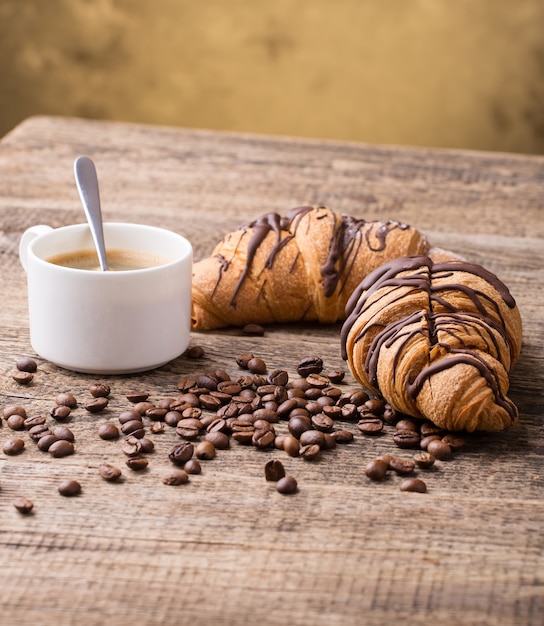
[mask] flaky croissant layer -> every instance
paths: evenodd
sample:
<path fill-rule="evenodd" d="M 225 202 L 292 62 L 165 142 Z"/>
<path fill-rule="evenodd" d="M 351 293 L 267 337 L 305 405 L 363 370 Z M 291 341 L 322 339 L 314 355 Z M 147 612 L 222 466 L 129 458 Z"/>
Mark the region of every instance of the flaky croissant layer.
<path fill-rule="evenodd" d="M 425 418 L 451 431 L 499 430 L 516 423 L 518 415 L 516 407 L 506 395 L 509 384 L 509 370 L 520 354 L 522 331 L 520 314 L 508 289 L 495 275 L 478 265 L 457 261 L 435 262 L 425 254 L 393 259 L 368 275 L 354 292 L 347 304 L 347 317 L 341 332 L 342 352 L 356 378 L 362 385 L 379 393 L 398 411 L 416 417 Z"/>
<path fill-rule="evenodd" d="M 262 324 L 282 322 L 314 321 L 332 323 L 343 319 L 346 303 L 351 293 L 364 277 L 381 264 L 398 256 L 430 253 L 425 236 L 410 226 L 395 221 L 371 222 L 335 213 L 330 209 L 303 206 L 293 209 L 283 217 L 276 213 L 265 214 L 253 222 L 227 235 L 217 244 L 211 256 L 195 263 L 193 273 L 193 305 L 192 324 L 194 329 L 207 330 L 228 326 L 242 326 L 252 322 Z"/>

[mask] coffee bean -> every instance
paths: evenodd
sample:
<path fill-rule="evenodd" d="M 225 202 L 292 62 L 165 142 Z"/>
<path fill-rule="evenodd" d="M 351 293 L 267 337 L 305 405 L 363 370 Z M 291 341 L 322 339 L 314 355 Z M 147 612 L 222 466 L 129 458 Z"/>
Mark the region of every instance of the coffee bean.
<path fill-rule="evenodd" d="M 314 428 L 320 431 L 325 432 L 329 432 L 333 429 L 334 423 L 333 419 L 329 416 L 328 416 L 323 413 L 319 413 L 312 416 L 311 421 Z"/>
<path fill-rule="evenodd" d="M 303 432 L 312 428 L 311 418 L 301 415 L 299 416 L 294 416 L 289 419 L 288 426 L 289 431 L 294 437 L 299 438 L 302 433 Z"/>
<path fill-rule="evenodd" d="M 396 431 L 402 431 L 400 430 L 417 432 L 418 428 L 413 420 L 405 418 L 398 421 L 395 426 Z"/>
<path fill-rule="evenodd" d="M 62 481 L 58 487 L 59 494 L 66 497 L 71 497 L 79 495 L 81 492 L 81 484 L 75 480 L 71 480 L 67 479 Z"/>
<path fill-rule="evenodd" d="M 349 402 L 359 407 L 363 405 L 369 398 L 368 394 L 362 390 L 352 392 L 349 398 Z"/>
<path fill-rule="evenodd" d="M 3 414 L 4 418 L 8 418 L 13 415 L 18 415 L 24 419 L 28 418 L 27 417 L 26 409 L 24 407 L 17 405 L 9 405 L 3 409 Z"/>
<path fill-rule="evenodd" d="M 18 512 L 24 515 L 31 514 L 34 505 L 32 501 L 25 497 L 18 497 L 13 501 L 13 505 Z"/>
<path fill-rule="evenodd" d="M 14 437 L 6 440 L 3 444 L 3 451 L 5 455 L 12 456 L 17 455 L 23 451 L 25 447 L 25 443 L 23 439 Z"/>
<path fill-rule="evenodd" d="M 128 458 L 125 462 L 127 466 L 130 469 L 134 471 L 141 471 L 145 470 L 148 466 L 149 462 L 145 457 L 133 456 Z"/>
<path fill-rule="evenodd" d="M 382 399 L 374 397 L 367 400 L 364 404 L 365 408 L 371 412 L 380 415 L 383 413 L 385 407 L 385 403 Z"/>
<path fill-rule="evenodd" d="M 416 465 L 414 459 L 408 459 L 392 458 L 389 463 L 389 467 L 393 470 L 398 474 L 408 474 L 414 471 Z"/>
<path fill-rule="evenodd" d="M 121 446 L 121 449 L 124 454 L 130 457 L 140 455 L 142 448 L 141 439 L 130 435 L 124 439 L 124 440 Z"/>
<path fill-rule="evenodd" d="M 435 457 L 427 451 L 421 451 L 414 454 L 413 458 L 417 466 L 424 469 L 430 468 L 435 462 Z"/>
<path fill-rule="evenodd" d="M 123 411 L 119 414 L 118 419 L 119 423 L 122 425 L 130 421 L 137 420 L 142 421 L 142 417 L 139 412 L 133 409 Z"/>
<path fill-rule="evenodd" d="M 107 383 L 103 382 L 98 382 L 93 384 L 92 384 L 89 390 L 90 394 L 95 398 L 104 397 L 108 397 L 111 392 L 111 388 Z"/>
<path fill-rule="evenodd" d="M 292 435 L 287 435 L 284 437 L 283 446 L 285 451 L 288 455 L 292 457 L 296 457 L 299 455 L 300 443 L 298 439 Z"/>
<path fill-rule="evenodd" d="M 332 421 L 337 420 L 342 418 L 342 408 L 335 405 L 323 405 L 322 410 L 323 414 Z"/>
<path fill-rule="evenodd" d="M 201 472 L 201 466 L 198 460 L 194 458 L 191 459 L 190 459 L 183 465 L 183 469 L 189 474 L 200 474 Z"/>
<path fill-rule="evenodd" d="M 355 437 L 352 432 L 345 429 L 339 429 L 331 432 L 331 436 L 335 439 L 336 443 L 341 444 L 351 443 Z"/>
<path fill-rule="evenodd" d="M 258 357 L 254 357 L 247 362 L 247 368 L 251 373 L 256 374 L 265 374 L 267 370 L 266 364 L 264 360 Z"/>
<path fill-rule="evenodd" d="M 400 430 L 394 433 L 393 438 L 394 443 L 400 448 L 406 449 L 407 448 L 413 448 L 418 446 L 420 442 L 420 435 L 416 431 L 410 430 Z"/>
<path fill-rule="evenodd" d="M 342 382 L 345 376 L 345 372 L 342 370 L 331 370 L 325 373 L 325 374 L 328 379 L 334 384 L 338 384 Z"/>
<path fill-rule="evenodd" d="M 135 433 L 138 431 L 144 431 L 143 426 L 143 422 L 140 420 L 134 419 L 136 420 L 131 420 L 126 422 L 121 426 L 121 430 L 123 434 L 127 435 Z M 141 434 L 143 437 L 143 432 Z"/>
<path fill-rule="evenodd" d="M 212 443 L 216 449 L 224 450 L 229 448 L 230 446 L 229 436 L 222 432 L 218 431 L 213 431 L 205 434 L 205 441 L 208 441 Z"/>
<path fill-rule="evenodd" d="M 159 434 L 164 432 L 165 427 L 163 422 L 151 422 L 149 429 L 152 434 Z"/>
<path fill-rule="evenodd" d="M 119 480 L 122 475 L 121 469 L 109 463 L 101 463 L 98 468 L 99 475 L 105 480 L 110 482 L 114 481 Z"/>
<path fill-rule="evenodd" d="M 281 369 L 273 369 L 268 375 L 268 379 L 270 383 L 275 385 L 284 386 L 288 383 L 289 378 L 288 371 Z"/>
<path fill-rule="evenodd" d="M 192 418 L 184 418 L 179 420 L 176 426 L 176 433 L 181 437 L 186 440 L 191 441 L 197 439 L 200 433 L 203 428 L 202 422 L 200 420 Z"/>
<path fill-rule="evenodd" d="M 455 452 L 461 449 L 465 444 L 465 439 L 457 435 L 451 434 L 447 434 L 442 438 L 442 442 L 450 446 L 451 452 Z"/>
<path fill-rule="evenodd" d="M 31 383 L 34 377 L 32 373 L 22 371 L 18 371 L 12 374 L 12 379 L 17 383 L 21 385 L 27 385 Z"/>
<path fill-rule="evenodd" d="M 260 449 L 264 449 L 272 447 L 274 444 L 275 438 L 275 434 L 273 430 L 266 429 L 268 430 L 260 429 L 262 430 L 255 430 L 252 438 L 252 442 L 254 446 Z"/>
<path fill-rule="evenodd" d="M 222 405 L 221 400 L 218 398 L 209 394 L 202 394 L 200 397 L 200 402 L 203 408 L 214 411 L 218 410 Z"/>
<path fill-rule="evenodd" d="M 188 390 L 196 386 L 196 379 L 189 377 L 185 378 L 183 378 L 179 379 L 177 385 L 177 389 L 183 393 L 188 392 Z"/>
<path fill-rule="evenodd" d="M 322 449 L 327 450 L 331 450 L 335 448 L 337 443 L 335 438 L 333 437 L 331 433 L 323 433 L 324 442 L 322 446 L 321 445 Z"/>
<path fill-rule="evenodd" d="M 149 397 L 149 393 L 148 393 L 144 391 L 134 391 L 127 394 L 126 395 L 127 400 L 135 404 L 138 403 L 147 401 Z"/>
<path fill-rule="evenodd" d="M 325 377 L 317 373 L 312 373 L 306 376 L 306 380 L 310 385 L 312 387 L 322 390 L 328 386 L 330 381 Z"/>
<path fill-rule="evenodd" d="M 283 465 L 281 461 L 277 459 L 272 459 L 265 464 L 264 473 L 265 471 L 265 479 L 268 481 L 276 482 L 285 476 L 285 470 Z"/>
<path fill-rule="evenodd" d="M 290 475 L 286 475 L 278 480 L 276 484 L 276 488 L 279 493 L 286 495 L 293 494 L 297 492 L 298 487 L 296 479 Z"/>
<path fill-rule="evenodd" d="M 58 440 L 56 436 L 52 434 L 46 434 L 38 439 L 37 444 L 38 449 L 43 452 L 47 452 L 52 444 Z"/>
<path fill-rule="evenodd" d="M 187 441 L 183 441 L 178 443 L 171 447 L 168 456 L 169 458 L 174 464 L 183 466 L 193 455 L 194 451 L 194 447 L 193 444 Z"/>
<path fill-rule="evenodd" d="M 189 476 L 187 472 L 183 470 L 175 470 L 171 471 L 163 476 L 162 479 L 163 484 L 173 486 L 178 486 L 189 482 Z"/>
<path fill-rule="evenodd" d="M 163 421 L 166 414 L 169 412 L 168 409 L 154 406 L 147 409 L 144 414 L 148 418 L 153 421 Z"/>
<path fill-rule="evenodd" d="M 198 346 L 193 346 L 189 348 L 185 351 L 184 356 L 190 359 L 200 359 L 204 357 L 205 356 L 205 352 L 204 347 L 196 345 Z"/>
<path fill-rule="evenodd" d="M 436 434 L 432 434 L 421 438 L 419 445 L 422 450 L 427 450 L 428 445 L 431 441 L 440 440 L 440 436 Z"/>
<path fill-rule="evenodd" d="M 195 448 L 194 452 L 197 458 L 201 460 L 209 460 L 213 459 L 216 455 L 216 451 L 215 447 L 211 442 L 207 441 L 201 441 Z"/>
<path fill-rule="evenodd" d="M 55 399 L 56 404 L 60 406 L 66 406 L 71 409 L 75 409 L 78 405 L 77 400 L 73 394 L 68 392 L 64 392 L 58 394 Z"/>
<path fill-rule="evenodd" d="M 70 416 L 71 412 L 71 407 L 64 405 L 56 405 L 50 409 L 49 413 L 55 420 L 60 421 L 64 421 Z"/>
<path fill-rule="evenodd" d="M 434 456 L 437 460 L 446 460 L 450 458 L 452 454 L 452 450 L 449 444 L 443 441 L 439 440 L 434 440 L 429 443 L 427 447 L 427 451 Z"/>
<path fill-rule="evenodd" d="M 60 458 L 65 457 L 74 453 L 75 449 L 74 444 L 70 441 L 63 439 L 54 442 L 49 446 L 48 450 L 49 454 L 55 458 Z"/>
<path fill-rule="evenodd" d="M 365 468 L 365 472 L 366 476 L 373 480 L 382 480 L 386 475 L 389 468 L 389 464 L 383 460 L 375 459 L 367 464 Z"/>
<path fill-rule="evenodd" d="M 118 427 L 111 423 L 104 423 L 99 426 L 98 431 L 98 435 L 101 439 L 106 440 L 113 440 L 118 439 L 120 433 Z"/>
<path fill-rule="evenodd" d="M 357 418 L 358 414 L 357 407 L 354 403 L 345 403 L 341 408 L 341 419 L 349 421 Z"/>
<path fill-rule="evenodd" d="M 30 373 L 35 373 L 37 370 L 37 365 L 36 361 L 29 357 L 23 357 L 16 362 L 16 368 L 20 371 Z"/>
<path fill-rule="evenodd" d="M 140 440 L 141 448 L 141 452 L 146 454 L 151 452 L 154 450 L 155 446 L 154 441 L 144 436 Z"/>
<path fill-rule="evenodd" d="M 323 360 L 319 357 L 308 357 L 303 359 L 298 363 L 297 368 L 297 372 L 300 376 L 305 377 L 311 374 L 319 374 L 323 369 Z"/>
<path fill-rule="evenodd" d="M 306 431 L 305 431 L 300 435 L 299 442 L 301 447 L 309 445 L 317 445 L 321 448 L 324 448 L 325 444 L 325 436 L 323 432 L 316 430 L 311 429 Z"/>
<path fill-rule="evenodd" d="M 321 449 L 319 445 L 315 444 L 308 445 L 301 445 L 299 452 L 299 456 L 306 460 L 311 461 L 315 460 L 319 457 L 321 453 Z"/>
<path fill-rule="evenodd" d="M 11 414 L 6 420 L 8 427 L 13 430 L 25 430 L 25 420 L 23 416 L 16 414 Z"/>
<path fill-rule="evenodd" d="M 50 433 L 50 429 L 44 424 L 37 424 L 31 427 L 28 431 L 30 437 L 33 441 L 37 441 L 43 436 Z"/>
<path fill-rule="evenodd" d="M 422 437 L 430 435 L 440 435 L 440 436 L 444 433 L 444 429 L 429 421 L 424 421 L 420 426 L 420 430 Z"/>
<path fill-rule="evenodd" d="M 97 413 L 103 411 L 108 405 L 108 399 L 105 397 L 98 397 L 84 404 L 85 409 L 91 413 Z"/>
<path fill-rule="evenodd" d="M 359 421 L 357 425 L 359 431 L 366 435 L 375 436 L 380 434 L 383 430 L 383 421 L 378 417 L 366 417 Z"/>
<path fill-rule="evenodd" d="M 242 369 L 248 369 L 249 362 L 255 357 L 252 353 L 241 353 L 243 354 L 239 354 L 236 358 L 236 362 L 238 366 Z"/>
<path fill-rule="evenodd" d="M 68 428 L 64 426 L 56 426 L 51 431 L 53 435 L 58 438 L 56 439 L 69 441 L 73 443 L 75 441 L 75 437 L 72 431 Z"/>
<path fill-rule="evenodd" d="M 245 325 L 242 329 L 242 333 L 247 336 L 256 336 L 260 337 L 264 336 L 265 332 L 264 328 L 257 324 L 252 323 Z"/>
<path fill-rule="evenodd" d="M 427 490 L 426 484 L 423 480 L 416 478 L 411 478 L 403 481 L 400 485 L 400 491 L 412 492 L 425 493 Z"/>

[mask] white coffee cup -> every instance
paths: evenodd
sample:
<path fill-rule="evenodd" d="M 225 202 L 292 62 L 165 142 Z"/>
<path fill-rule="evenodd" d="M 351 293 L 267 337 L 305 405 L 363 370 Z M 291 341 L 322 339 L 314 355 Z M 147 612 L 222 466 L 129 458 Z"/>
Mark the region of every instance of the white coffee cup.
<path fill-rule="evenodd" d="M 124 374 L 148 370 L 161 366 L 183 353 L 189 344 L 191 307 L 192 247 L 188 240 L 173 232 L 152 226 L 124 223 L 104 223 L 106 249 L 124 249 L 162 257 L 167 262 L 151 267 L 121 271 L 97 271 L 73 268 L 55 264 L 46 260 L 55 255 L 93 248 L 93 241 L 88 224 L 77 224 L 54 229 L 45 225 L 32 226 L 22 234 L 19 249 L 20 260 L 27 274 L 30 335 L 32 347 L 38 355 L 64 368 L 91 374 Z"/>

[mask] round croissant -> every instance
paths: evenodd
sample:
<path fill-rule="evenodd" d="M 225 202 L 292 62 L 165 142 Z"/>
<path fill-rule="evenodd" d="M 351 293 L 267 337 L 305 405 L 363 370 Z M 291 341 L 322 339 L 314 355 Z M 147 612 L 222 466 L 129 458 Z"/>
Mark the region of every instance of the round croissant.
<path fill-rule="evenodd" d="M 520 354 L 522 333 L 520 313 L 508 289 L 494 274 L 477 265 L 455 260 L 437 262 L 426 256 L 409 256 L 390 261 L 367 276 L 353 293 L 346 307 L 347 318 L 341 330 L 342 350 L 356 379 L 364 386 L 377 392 L 396 410 L 415 417 L 428 419 L 440 426 L 452 431 L 499 430 L 516 423 L 518 415 L 516 407 L 506 396 L 509 384 L 509 371 Z"/>
<path fill-rule="evenodd" d="M 386 261 L 402 255 L 432 254 L 436 250 L 437 257 L 452 254 L 436 249 L 430 249 L 425 237 L 414 228 L 396 221 L 370 222 L 335 213 L 327 208 L 297 207 L 282 217 L 276 213 L 265 214 L 253 222 L 227 235 L 217 244 L 211 256 L 195 263 L 193 271 L 193 290 L 192 327 L 200 331 L 229 326 L 243 326 L 249 323 L 264 324 L 278 322 L 314 321 L 331 323 L 344 319 L 345 306 L 351 293 L 364 277 Z"/>

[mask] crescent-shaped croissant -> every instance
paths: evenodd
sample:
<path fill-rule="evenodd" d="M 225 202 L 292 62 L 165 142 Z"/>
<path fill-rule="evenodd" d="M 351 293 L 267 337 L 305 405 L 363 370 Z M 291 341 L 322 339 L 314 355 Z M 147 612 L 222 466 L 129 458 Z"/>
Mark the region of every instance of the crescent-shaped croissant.
<path fill-rule="evenodd" d="M 396 221 L 370 222 L 339 214 L 325 208 L 297 207 L 283 217 L 276 213 L 265 214 L 253 222 L 227 235 L 217 245 L 210 256 L 194 264 L 193 289 L 192 328 L 198 330 L 207 330 L 229 326 L 243 326 L 249 323 L 263 324 L 281 322 L 317 321 L 323 323 L 332 323 L 344 319 L 345 306 L 350 295 L 363 278 L 383 263 L 398 256 L 441 253 L 438 249 L 430 250 L 425 236 L 410 226 Z"/>
<path fill-rule="evenodd" d="M 393 259 L 367 276 L 353 293 L 346 307 L 347 318 L 341 330 L 342 351 L 355 378 L 364 386 L 381 394 L 390 405 L 401 413 L 428 420 L 451 431 L 499 430 L 516 423 L 518 415 L 516 407 L 506 395 L 509 384 L 509 372 L 521 351 L 522 325 L 518 308 L 507 287 L 492 273 L 477 265 L 459 261 L 436 262 L 424 255 Z"/>

